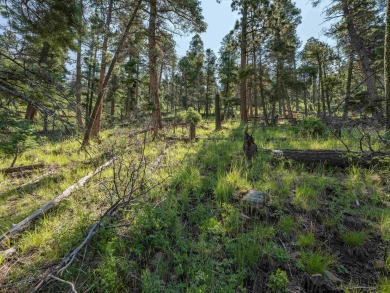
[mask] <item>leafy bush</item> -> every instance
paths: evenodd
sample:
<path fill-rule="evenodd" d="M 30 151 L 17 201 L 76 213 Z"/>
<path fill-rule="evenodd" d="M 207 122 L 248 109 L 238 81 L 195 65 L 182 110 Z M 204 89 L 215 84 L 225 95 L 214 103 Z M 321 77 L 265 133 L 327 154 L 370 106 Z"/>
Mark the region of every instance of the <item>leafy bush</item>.
<path fill-rule="evenodd" d="M 271 242 L 266 243 L 264 252 L 265 250 L 266 255 L 270 256 L 271 258 L 280 264 L 282 264 L 290 260 L 290 256 L 288 252 L 283 248 L 279 246 L 275 243 L 271 241 Z"/>
<path fill-rule="evenodd" d="M 298 122 L 296 129 L 296 131 L 300 134 L 304 136 L 323 136 L 326 132 L 326 126 L 319 118 L 310 116 L 305 118 Z"/>
<path fill-rule="evenodd" d="M 159 277 L 154 274 L 151 273 L 150 270 L 146 269 L 144 270 L 143 270 L 141 278 L 142 278 L 142 292 L 153 293 L 161 292 L 161 287 L 162 289 L 165 285 L 163 281 L 159 279 Z"/>
<path fill-rule="evenodd" d="M 201 115 L 195 110 L 191 107 L 190 106 L 187 110 L 185 117 L 186 124 L 187 123 L 196 124 L 200 122 L 201 120 Z"/>
<path fill-rule="evenodd" d="M 20 152 L 24 150 L 35 145 L 34 137 L 32 131 L 32 125 L 29 121 L 23 120 L 19 120 L 9 113 L 5 111 L 0 111 L 0 151 L 3 151 L 5 153 L 10 154 L 14 153 L 18 144 L 20 148 Z"/>
<path fill-rule="evenodd" d="M 277 269 L 275 273 L 274 273 L 269 276 L 269 280 L 267 284 L 267 285 L 271 290 L 273 292 L 287 292 L 288 279 L 285 271 L 278 269 Z"/>

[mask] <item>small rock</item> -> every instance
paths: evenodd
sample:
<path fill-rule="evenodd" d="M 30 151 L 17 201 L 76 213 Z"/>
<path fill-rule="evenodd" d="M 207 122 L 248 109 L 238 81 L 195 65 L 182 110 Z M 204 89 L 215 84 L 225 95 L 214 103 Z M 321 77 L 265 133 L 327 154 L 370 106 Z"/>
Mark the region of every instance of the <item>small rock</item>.
<path fill-rule="evenodd" d="M 243 198 L 243 202 L 244 201 L 248 203 L 252 206 L 255 207 L 259 207 L 264 205 L 265 203 L 266 194 L 263 192 L 254 190 L 250 190 Z"/>
<path fill-rule="evenodd" d="M 385 262 L 382 260 L 375 260 L 374 263 L 374 268 L 378 269 L 382 269 L 385 268 Z"/>
<path fill-rule="evenodd" d="M 298 257 L 301 253 L 299 251 L 295 251 L 295 252 L 290 253 L 291 258 L 294 260 L 298 258 Z"/>
<path fill-rule="evenodd" d="M 0 252 L 2 254 L 6 257 L 10 257 L 14 255 L 15 253 L 16 255 L 16 249 L 14 248 L 10 248 L 4 251 Z"/>
<path fill-rule="evenodd" d="M 334 274 L 327 270 L 325 270 L 324 273 L 327 278 L 333 283 L 337 285 L 340 285 L 342 282 L 343 281 L 334 275 Z"/>
<path fill-rule="evenodd" d="M 250 217 L 242 213 L 240 213 L 240 219 L 247 220 L 251 219 L 250 218 Z"/>

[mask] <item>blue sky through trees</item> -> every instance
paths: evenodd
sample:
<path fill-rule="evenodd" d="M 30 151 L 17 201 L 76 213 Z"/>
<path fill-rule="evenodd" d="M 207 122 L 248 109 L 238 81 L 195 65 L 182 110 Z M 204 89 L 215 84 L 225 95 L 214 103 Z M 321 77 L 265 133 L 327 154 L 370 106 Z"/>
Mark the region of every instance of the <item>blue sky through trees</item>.
<path fill-rule="evenodd" d="M 215 0 L 201 0 L 205 20 L 208 25 L 207 31 L 201 35 L 202 39 L 204 43 L 205 49 L 210 48 L 217 54 L 223 37 L 233 28 L 236 21 L 239 17 L 237 13 L 231 11 L 230 0 L 222 0 L 222 4 L 218 4 Z M 326 42 L 332 43 L 332 40 L 326 37 L 323 32 L 323 29 L 329 27 L 330 23 L 324 23 L 325 19 L 324 15 L 322 13 L 324 7 L 329 4 L 328 1 L 323 1 L 324 3 L 318 7 L 313 8 L 309 0 L 297 0 L 295 2 L 297 7 L 301 9 L 302 23 L 298 28 L 297 32 L 303 45 L 309 37 L 314 37 Z M 179 56 L 184 56 L 188 48 L 191 39 L 193 35 L 182 37 L 176 36 L 177 47 L 176 49 Z"/>

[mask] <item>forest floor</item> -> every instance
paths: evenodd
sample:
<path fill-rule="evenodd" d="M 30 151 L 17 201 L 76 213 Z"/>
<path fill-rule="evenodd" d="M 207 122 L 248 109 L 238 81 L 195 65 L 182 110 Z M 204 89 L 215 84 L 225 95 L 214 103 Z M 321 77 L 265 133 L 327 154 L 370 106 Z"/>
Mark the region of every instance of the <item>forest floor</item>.
<path fill-rule="evenodd" d="M 258 154 L 248 162 L 242 150 L 244 129 L 237 123 L 225 123 L 222 131 L 214 133 L 214 123 L 205 121 L 197 127 L 198 141 L 188 142 L 171 137 L 188 137 L 186 127 L 170 128 L 160 132 L 157 138 L 150 132 L 133 135 L 139 129 L 115 129 L 103 132 L 100 144 L 94 143 L 85 151 L 79 151 L 80 141 L 72 137 L 54 141 L 47 139 L 38 147 L 23 153 L 15 165 L 43 163 L 48 167 L 43 169 L 6 175 L 0 173 L 0 233 L 6 231 L 87 174 L 114 157 L 114 163 L 89 181 L 21 233 L 2 242 L 0 252 L 0 292 L 21 292 L 34 288 L 42 276 L 51 272 L 58 262 L 83 241 L 94 224 L 99 223 L 99 230 L 63 272 L 50 280 L 41 290 L 55 292 L 70 292 L 72 282 L 78 292 L 302 292 L 305 282 L 311 275 L 320 274 L 325 282 L 333 288 L 341 288 L 346 292 L 390 292 L 390 168 L 386 166 L 365 169 L 354 166 L 344 169 L 321 165 L 311 166 L 272 157 L 268 149 L 346 149 L 342 143 L 328 134 L 318 137 L 307 137 L 292 126 L 267 127 L 249 126 L 259 149 Z M 343 141 L 353 150 L 359 150 L 359 140 L 352 130 L 343 130 Z M 242 199 L 251 190 L 259 191 L 261 202 L 255 206 Z M 100 221 L 107 210 L 120 200 L 127 202 L 116 213 Z M 0 169 L 8 167 L 13 158 L 3 155 L 0 164 Z M 379 142 L 373 142 L 374 146 L 383 149 Z M 11 254 L 4 254 L 11 248 L 15 249 Z M 36 177 L 40 181 L 29 184 Z"/>

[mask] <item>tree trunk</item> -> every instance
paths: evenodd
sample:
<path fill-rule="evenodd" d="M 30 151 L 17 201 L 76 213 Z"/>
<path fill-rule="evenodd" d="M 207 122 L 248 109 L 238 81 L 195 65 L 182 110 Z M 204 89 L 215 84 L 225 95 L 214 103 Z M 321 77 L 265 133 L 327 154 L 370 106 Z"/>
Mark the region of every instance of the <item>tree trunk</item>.
<path fill-rule="evenodd" d="M 247 4 L 244 0 L 243 2 L 242 15 L 242 19 L 241 46 L 241 70 L 244 70 L 246 68 L 247 60 L 247 20 L 248 8 Z M 240 86 L 240 106 L 241 118 L 241 122 L 246 123 L 247 123 L 248 119 L 247 110 L 247 103 L 246 80 L 246 76 L 241 77 Z"/>
<path fill-rule="evenodd" d="M 220 97 L 219 93 L 216 93 L 215 98 L 215 130 L 221 130 L 221 120 L 220 103 Z"/>
<path fill-rule="evenodd" d="M 43 121 L 44 119 L 43 123 L 44 121 L 43 126 L 43 133 L 47 134 L 48 132 L 48 115 L 47 113 L 43 113 Z"/>
<path fill-rule="evenodd" d="M 87 89 L 86 100 L 85 119 L 85 124 L 87 125 L 90 113 L 89 109 L 90 99 L 90 93 L 92 90 L 92 65 L 90 64 L 88 68 L 87 81 Z M 92 59 L 92 51 L 91 49 L 90 56 L 90 63 Z"/>
<path fill-rule="evenodd" d="M 39 65 L 44 64 L 47 62 L 50 50 L 50 45 L 49 43 L 45 41 L 43 45 L 42 49 L 40 53 L 39 62 L 38 60 Z"/>
<path fill-rule="evenodd" d="M 134 97 L 133 110 L 135 119 L 136 118 L 138 117 L 138 110 L 139 92 L 139 81 L 138 83 L 139 77 L 139 62 L 137 62 L 136 67 L 137 68 L 136 73 L 135 90 Z M 140 60 L 139 53 L 138 56 L 137 60 Z"/>
<path fill-rule="evenodd" d="M 2 169 L 0 169 L 0 172 L 5 174 L 9 174 L 19 172 L 32 170 L 41 169 L 45 167 L 46 167 L 46 165 L 41 163 L 39 164 L 30 165 L 24 166 L 13 167 Z"/>
<path fill-rule="evenodd" d="M 312 102 L 315 106 L 316 100 L 316 95 L 317 85 L 316 76 L 313 75 L 312 78 Z"/>
<path fill-rule="evenodd" d="M 304 108 L 305 118 L 308 114 L 307 99 L 307 92 L 305 88 L 303 91 Z"/>
<path fill-rule="evenodd" d="M 386 17 L 386 22 L 385 43 L 384 64 L 384 78 L 385 90 L 386 112 L 386 127 L 389 131 L 390 129 L 390 0 L 387 0 Z"/>
<path fill-rule="evenodd" d="M 33 121 L 35 116 L 37 112 L 37 109 L 31 104 L 33 103 L 29 103 L 27 106 L 25 117 L 26 121 L 27 120 Z"/>
<path fill-rule="evenodd" d="M 95 170 L 79 180 L 78 182 L 69 187 L 59 195 L 58 195 L 48 202 L 36 210 L 35 212 L 24 219 L 17 224 L 12 226 L 13 227 L 4 233 L 5 234 L 0 235 L 0 242 L 6 239 L 13 237 L 19 233 L 23 231 L 34 221 L 46 213 L 50 210 L 59 205 L 63 200 L 67 198 L 81 187 L 83 187 L 92 177 L 101 172 L 114 162 L 115 158 L 113 158 Z"/>
<path fill-rule="evenodd" d="M 81 35 L 79 35 L 78 40 L 78 49 L 77 53 L 76 70 L 76 118 L 78 126 L 81 129 L 83 126 L 82 116 L 81 95 L 82 91 L 81 78 L 82 73 L 81 70 L 81 49 L 82 44 Z"/>
<path fill-rule="evenodd" d="M 114 119 L 115 114 L 116 98 L 116 92 L 118 88 L 118 77 L 115 73 L 114 75 L 113 73 L 111 81 L 110 98 L 110 111 L 111 121 L 115 120 Z"/>
<path fill-rule="evenodd" d="M 322 103 L 322 109 L 323 113 L 322 114 L 325 118 L 326 114 L 325 93 L 324 83 L 323 79 L 322 63 L 320 55 L 318 53 L 317 58 L 319 73 L 320 92 L 320 96 L 318 99 L 318 112 L 319 116 L 321 114 L 320 107 L 320 99 Z"/>
<path fill-rule="evenodd" d="M 354 23 L 353 16 L 350 10 L 349 3 L 347 0 L 343 0 L 343 10 L 345 19 L 346 19 L 349 37 L 354 48 L 358 54 L 360 58 L 362 67 L 369 96 L 370 104 L 375 104 L 378 100 L 378 96 L 375 84 L 375 76 L 370 64 L 370 61 L 368 52 L 364 45 L 363 41 L 359 35 L 356 28 Z M 379 109 L 375 109 L 374 113 L 379 115 Z"/>
<path fill-rule="evenodd" d="M 327 85 L 325 84 L 324 83 L 325 91 L 325 98 L 327 106 L 329 117 L 330 119 L 332 115 L 331 106 L 331 101 L 329 95 L 329 90 Z M 324 80 L 328 79 L 327 78 L 326 69 L 326 65 L 324 62 L 323 67 Z M 325 113 L 325 108 L 324 111 Z"/>
<path fill-rule="evenodd" d="M 91 48 L 91 50 L 95 50 L 94 51 L 93 55 L 94 61 L 93 65 L 91 65 L 91 72 L 89 80 L 89 87 L 88 85 L 89 90 L 87 98 L 86 112 L 85 125 L 88 125 L 89 121 L 91 118 L 94 95 L 95 83 L 96 65 L 95 61 L 97 60 L 97 51 L 98 49 L 96 45 L 95 49 Z"/>
<path fill-rule="evenodd" d="M 354 53 L 350 52 L 349 61 L 348 72 L 346 90 L 346 96 L 343 111 L 343 118 L 345 119 L 348 117 L 349 105 L 350 98 L 351 92 L 352 77 L 353 73 Z"/>
<path fill-rule="evenodd" d="M 299 112 L 299 93 L 298 95 L 299 91 L 297 90 L 294 91 L 295 95 L 296 112 Z M 294 81 L 297 82 L 297 77 L 296 60 L 296 55 L 294 52 Z"/>
<path fill-rule="evenodd" d="M 196 125 L 194 123 L 190 123 L 190 139 L 191 141 L 195 140 L 196 136 Z"/>
<path fill-rule="evenodd" d="M 170 111 L 173 112 L 174 112 L 174 107 L 176 92 L 175 79 L 176 63 L 175 59 L 172 60 L 171 69 L 171 107 Z"/>
<path fill-rule="evenodd" d="M 112 60 L 110 64 L 109 68 L 102 85 L 102 89 L 106 88 L 117 61 L 120 53 L 127 38 L 131 27 L 139 9 L 141 4 L 142 0 L 138 0 L 138 1 L 132 15 L 130 17 L 124 32 L 120 40 Z M 101 107 L 103 100 L 104 95 L 104 91 L 99 91 L 98 98 L 92 113 L 91 118 L 88 124 L 86 132 L 83 140 L 82 147 L 88 146 L 91 135 L 94 123 L 98 116 L 98 112 Z"/>
<path fill-rule="evenodd" d="M 45 63 L 47 62 L 49 53 L 50 51 L 50 45 L 49 43 L 45 41 L 41 50 L 39 59 L 38 64 L 40 66 Z M 37 112 L 37 110 L 32 103 L 29 103 L 26 109 L 25 119 L 28 120 L 33 121 Z"/>
<path fill-rule="evenodd" d="M 206 85 L 206 93 L 205 98 L 206 96 L 205 107 L 205 114 L 207 118 L 209 115 L 209 92 L 210 82 L 210 78 L 209 74 L 207 74 Z"/>
<path fill-rule="evenodd" d="M 267 105 L 266 104 L 264 89 L 263 80 L 263 73 L 262 54 L 261 47 L 260 45 L 259 60 L 259 78 L 260 96 L 262 107 L 264 117 L 264 121 L 267 126 L 271 125 L 270 124 L 268 117 Z"/>
<path fill-rule="evenodd" d="M 105 81 L 106 75 L 106 70 L 107 62 L 106 58 L 108 46 L 108 41 L 109 37 L 108 37 L 111 21 L 112 16 L 113 4 L 114 0 L 110 0 L 108 9 L 107 13 L 107 17 L 104 30 L 104 34 L 102 47 L 101 54 L 101 59 L 100 76 L 99 80 L 98 93 L 99 97 L 102 96 L 101 101 L 98 97 L 97 105 L 97 112 L 96 117 L 93 117 L 93 125 L 91 133 L 91 137 L 97 137 L 101 129 L 102 110 L 103 106 L 103 101 L 106 88 L 103 85 Z"/>
<path fill-rule="evenodd" d="M 157 66 L 157 58 L 158 60 L 156 42 L 157 18 L 157 0 L 149 0 L 150 6 L 149 29 L 149 53 L 148 51 L 149 59 L 149 67 L 150 87 L 150 91 L 151 99 L 153 106 L 153 125 L 156 133 L 158 130 L 162 128 L 161 112 L 160 108 L 159 91 L 158 79 Z"/>
<path fill-rule="evenodd" d="M 251 86 L 248 86 L 247 93 L 247 108 L 248 118 L 253 116 L 252 105 L 252 90 Z"/>

